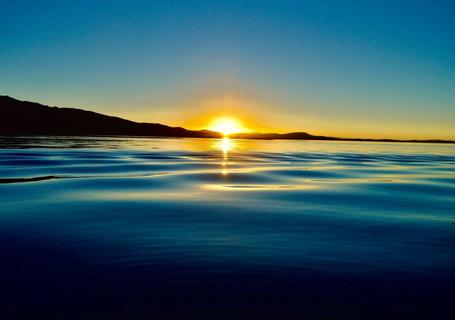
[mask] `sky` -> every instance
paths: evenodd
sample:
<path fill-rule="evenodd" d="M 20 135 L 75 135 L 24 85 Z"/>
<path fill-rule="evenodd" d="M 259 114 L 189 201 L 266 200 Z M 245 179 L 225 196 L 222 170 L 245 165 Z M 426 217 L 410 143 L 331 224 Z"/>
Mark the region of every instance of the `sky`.
<path fill-rule="evenodd" d="M 109 1 L 85 0 L 72 1 L 58 0 L 0 0 L 0 94 L 54 106 L 75 107 L 123 117 L 140 122 L 155 122 L 192 129 L 206 128 L 217 116 L 230 116 L 238 119 L 250 130 L 268 132 L 304 131 L 309 133 L 344 137 L 395 138 L 432 138 L 455 139 L 455 1 L 424 1 L 360 1 L 212 0 Z"/>

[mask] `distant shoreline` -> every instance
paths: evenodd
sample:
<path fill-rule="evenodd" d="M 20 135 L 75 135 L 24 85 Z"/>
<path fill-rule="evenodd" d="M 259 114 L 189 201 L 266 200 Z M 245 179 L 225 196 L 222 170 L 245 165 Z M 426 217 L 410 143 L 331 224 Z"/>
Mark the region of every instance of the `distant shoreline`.
<path fill-rule="evenodd" d="M 157 123 L 140 123 L 120 118 L 80 109 L 53 107 L 47 106 L 37 103 L 17 100 L 8 96 L 0 96 L 0 136 L 9 137 L 26 137 L 49 136 L 62 137 L 66 136 L 77 137 L 123 137 L 190 138 L 224 138 L 221 133 L 208 130 L 190 130 L 180 127 L 172 127 Z M 315 141 L 340 141 L 363 142 L 387 142 L 455 144 L 455 140 L 431 139 L 412 139 L 408 140 L 396 139 L 345 138 L 314 135 L 304 132 L 293 132 L 289 133 L 239 133 L 230 135 L 229 138 L 234 139 L 269 140 L 292 140 Z"/>
<path fill-rule="evenodd" d="M 339 142 L 362 142 L 385 143 L 411 143 L 434 144 L 455 144 L 455 141 L 451 140 L 406 140 L 384 139 L 373 139 L 339 138 L 318 139 L 304 138 L 296 139 L 298 138 L 280 138 L 240 137 L 227 137 L 228 138 L 234 140 L 248 140 L 271 141 L 277 140 L 282 141 L 316 141 Z M 141 138 L 145 139 L 149 138 L 162 139 L 222 139 L 226 137 L 189 137 L 183 136 L 178 137 L 174 136 L 146 135 L 117 135 L 113 134 L 105 135 L 85 135 L 81 134 L 73 135 L 43 134 L 38 134 L 36 135 L 0 135 L 0 138 L 79 138 L 87 138 L 91 137 L 96 138 Z"/>

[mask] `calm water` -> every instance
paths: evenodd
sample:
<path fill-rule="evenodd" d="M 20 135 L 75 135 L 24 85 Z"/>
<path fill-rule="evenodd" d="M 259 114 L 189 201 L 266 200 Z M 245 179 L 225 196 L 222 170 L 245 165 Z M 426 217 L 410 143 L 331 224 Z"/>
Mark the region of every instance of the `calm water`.
<path fill-rule="evenodd" d="M 255 319 L 268 316 L 277 319 L 326 317 L 331 319 L 361 317 L 453 319 L 455 311 L 455 145 L 286 141 L 245 141 L 190 139 L 68 138 L 0 138 L 0 319 L 44 316 L 48 319 L 165 318 Z"/>

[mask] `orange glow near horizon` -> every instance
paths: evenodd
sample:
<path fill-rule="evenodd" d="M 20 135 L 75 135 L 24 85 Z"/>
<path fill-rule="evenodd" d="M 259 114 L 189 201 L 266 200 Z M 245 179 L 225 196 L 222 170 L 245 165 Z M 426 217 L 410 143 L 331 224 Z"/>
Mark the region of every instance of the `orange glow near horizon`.
<path fill-rule="evenodd" d="M 230 117 L 220 117 L 218 118 L 217 118 L 212 122 L 208 128 L 210 130 L 222 133 L 225 137 L 227 137 L 231 134 L 250 131 L 244 127 L 240 121 L 234 118 Z"/>

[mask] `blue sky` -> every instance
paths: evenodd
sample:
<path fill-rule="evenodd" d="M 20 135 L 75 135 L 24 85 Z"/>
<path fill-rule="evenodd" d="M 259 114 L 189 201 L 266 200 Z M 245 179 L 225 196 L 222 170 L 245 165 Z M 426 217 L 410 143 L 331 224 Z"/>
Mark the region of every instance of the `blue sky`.
<path fill-rule="evenodd" d="M 139 121 L 158 122 L 198 129 L 207 125 L 211 118 L 221 114 L 237 117 L 254 130 L 291 131 L 300 130 L 318 134 L 349 136 L 416 138 L 455 138 L 455 4 L 450 1 L 176 1 L 169 0 L 155 1 L 38 1 L 0 0 L 0 92 L 20 99 L 61 106 L 77 107 L 125 117 Z"/>

